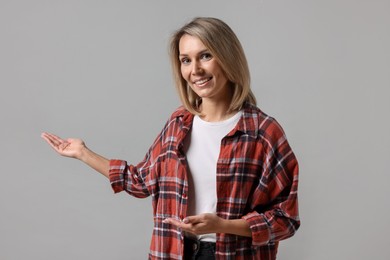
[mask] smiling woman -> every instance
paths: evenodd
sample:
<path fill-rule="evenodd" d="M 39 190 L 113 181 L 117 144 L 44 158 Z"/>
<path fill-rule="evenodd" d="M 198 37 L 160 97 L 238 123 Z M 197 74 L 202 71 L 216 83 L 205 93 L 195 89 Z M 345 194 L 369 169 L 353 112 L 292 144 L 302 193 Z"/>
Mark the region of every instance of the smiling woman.
<path fill-rule="evenodd" d="M 191 88 L 194 93 L 198 96 L 198 100 L 202 100 L 202 109 L 205 114 L 210 114 L 205 111 L 210 105 L 215 104 L 224 105 L 223 111 L 227 111 L 229 107 L 233 93 L 233 88 L 229 82 L 224 72 L 218 62 L 204 45 L 199 38 L 189 35 L 183 35 L 179 42 L 179 50 L 180 54 L 179 56 L 181 63 L 181 74 Z M 229 115 L 222 115 L 221 118 L 210 119 L 213 120 L 220 121 L 229 117 Z"/>
<path fill-rule="evenodd" d="M 154 229 L 150 246 L 149 259 L 275 259 L 279 241 L 293 235 L 300 226 L 297 198 L 298 178 L 298 163 L 281 127 L 276 120 L 262 112 L 256 105 L 256 100 L 250 88 L 249 71 L 246 59 L 239 41 L 229 26 L 219 19 L 211 18 L 197 18 L 181 28 L 172 36 L 170 48 L 172 65 L 176 84 L 183 106 L 174 111 L 142 161 L 134 166 L 122 160 L 109 160 L 91 151 L 81 139 L 66 139 L 44 132 L 42 136 L 53 149 L 61 155 L 79 159 L 108 178 L 115 193 L 124 191 L 138 198 L 153 196 Z"/>
<path fill-rule="evenodd" d="M 240 109 L 245 101 L 255 105 L 256 99 L 251 90 L 250 85 L 250 75 L 247 61 L 243 49 L 239 40 L 229 26 L 220 20 L 212 18 L 196 18 L 190 23 L 184 26 L 173 35 L 170 46 L 171 61 L 177 88 L 182 102 L 188 111 L 194 114 L 200 114 L 200 110 L 199 105 L 202 100 L 191 88 L 188 88 L 191 82 L 186 79 L 182 70 L 183 65 L 190 61 L 187 57 L 182 57 L 185 59 L 177 59 L 182 55 L 186 54 L 185 51 L 180 49 L 186 41 L 192 37 L 192 44 L 197 44 L 198 52 L 206 51 L 205 55 L 216 61 L 227 79 L 233 93 L 228 109 L 228 113 Z"/>

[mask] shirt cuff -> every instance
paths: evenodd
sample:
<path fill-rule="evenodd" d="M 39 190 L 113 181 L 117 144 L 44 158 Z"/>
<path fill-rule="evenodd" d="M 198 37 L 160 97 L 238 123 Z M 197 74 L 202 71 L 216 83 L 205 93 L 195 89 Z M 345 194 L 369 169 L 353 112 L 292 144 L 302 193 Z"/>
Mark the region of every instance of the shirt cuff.
<path fill-rule="evenodd" d="M 265 218 L 264 214 L 259 214 L 258 212 L 254 211 L 242 217 L 242 219 L 246 220 L 248 223 L 250 227 L 252 234 L 252 244 L 255 246 L 260 246 L 265 245 L 271 242 L 271 236 L 272 238 L 270 227 L 266 219 Z"/>
<path fill-rule="evenodd" d="M 123 191 L 125 183 L 124 178 L 125 173 L 127 170 L 127 162 L 122 160 L 110 160 L 109 165 L 109 180 L 114 193 L 117 193 Z"/>

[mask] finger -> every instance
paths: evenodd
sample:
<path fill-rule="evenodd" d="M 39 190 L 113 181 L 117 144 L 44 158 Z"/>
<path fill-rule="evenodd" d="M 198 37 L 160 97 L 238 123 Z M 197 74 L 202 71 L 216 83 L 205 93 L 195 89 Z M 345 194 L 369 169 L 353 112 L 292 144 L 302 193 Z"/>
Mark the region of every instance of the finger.
<path fill-rule="evenodd" d="M 183 221 L 186 225 L 187 224 L 194 224 L 202 222 L 201 220 L 201 216 L 197 215 L 193 216 L 186 217 L 184 220 L 183 218 Z"/>
<path fill-rule="evenodd" d="M 48 133 L 43 133 L 42 132 L 41 137 L 46 140 L 49 144 L 54 144 L 54 138 Z"/>
<path fill-rule="evenodd" d="M 186 224 L 181 221 L 175 219 L 169 218 L 164 220 L 163 219 L 163 223 L 165 223 L 173 225 L 177 227 L 178 228 L 182 229 L 184 231 L 193 233 L 193 225 L 191 224 Z"/>
<path fill-rule="evenodd" d="M 57 152 L 60 152 L 60 150 L 58 146 L 59 145 L 56 145 L 51 142 L 51 140 L 45 138 L 45 139 L 51 148 Z"/>
<path fill-rule="evenodd" d="M 57 136 L 56 136 L 52 134 L 47 133 L 43 133 L 41 136 L 52 148 L 58 152 L 58 151 L 63 150 L 71 143 L 68 142 L 63 140 Z"/>
<path fill-rule="evenodd" d="M 50 139 L 53 144 L 54 145 L 58 147 L 58 148 L 62 148 L 63 150 L 67 145 L 68 147 L 69 143 L 68 141 L 61 138 L 53 134 L 49 134 L 48 132 L 48 135 L 47 135 L 49 139 Z"/>
<path fill-rule="evenodd" d="M 171 224 L 177 226 L 181 225 L 181 221 L 176 220 L 176 219 L 171 218 L 167 218 L 163 220 L 163 223 Z"/>
<path fill-rule="evenodd" d="M 64 141 L 66 141 L 61 138 L 53 134 L 47 133 L 46 133 L 49 139 L 50 138 L 53 142 L 53 143 L 58 145 L 64 142 Z"/>
<path fill-rule="evenodd" d="M 56 145 L 54 142 L 54 141 L 50 136 L 46 134 L 42 134 L 41 136 L 48 144 L 54 148 Z"/>

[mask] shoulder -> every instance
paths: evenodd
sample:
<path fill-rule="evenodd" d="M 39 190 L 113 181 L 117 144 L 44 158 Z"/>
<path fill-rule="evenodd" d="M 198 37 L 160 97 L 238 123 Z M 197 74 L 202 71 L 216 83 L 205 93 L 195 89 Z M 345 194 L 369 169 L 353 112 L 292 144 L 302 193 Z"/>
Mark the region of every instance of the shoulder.
<path fill-rule="evenodd" d="M 258 138 L 265 138 L 274 140 L 286 136 L 282 127 L 275 118 L 269 115 L 256 106 L 251 104 L 245 104 L 244 109 L 243 117 L 245 126 L 252 134 Z"/>
<path fill-rule="evenodd" d="M 253 133 L 252 137 L 256 139 L 264 147 L 264 151 L 269 154 L 280 156 L 284 156 L 288 155 L 290 159 L 296 161 L 296 159 L 291 147 L 290 146 L 285 133 L 282 127 L 279 123 L 274 117 L 270 116 L 257 107 L 252 105 L 244 109 L 246 118 L 244 121 L 250 122 L 246 124 L 248 125 L 253 124 Z"/>
<path fill-rule="evenodd" d="M 189 115 L 187 114 L 192 114 L 189 111 L 184 108 L 184 106 L 179 106 L 179 107 L 175 109 L 173 113 L 171 114 L 170 119 L 175 119 L 179 117 L 183 117 Z"/>
<path fill-rule="evenodd" d="M 182 106 L 181 106 L 176 109 L 173 112 L 168 119 L 164 128 L 164 130 L 171 129 L 175 129 L 178 131 L 183 129 L 184 128 L 189 128 L 192 123 L 193 118 L 193 114 L 192 114 L 186 109 Z"/>
<path fill-rule="evenodd" d="M 191 124 L 193 119 L 194 115 L 190 112 L 183 106 L 180 106 L 172 113 L 169 119 L 169 121 L 180 121 L 187 125 L 187 124 Z"/>

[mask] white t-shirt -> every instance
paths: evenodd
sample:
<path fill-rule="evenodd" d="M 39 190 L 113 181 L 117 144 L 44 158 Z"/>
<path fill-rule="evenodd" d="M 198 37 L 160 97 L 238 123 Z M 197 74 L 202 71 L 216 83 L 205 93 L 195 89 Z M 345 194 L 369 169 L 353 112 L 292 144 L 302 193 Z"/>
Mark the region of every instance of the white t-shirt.
<path fill-rule="evenodd" d="M 186 138 L 184 147 L 189 168 L 189 192 L 188 216 L 197 215 L 203 213 L 216 213 L 217 198 L 216 189 L 216 166 L 220 151 L 221 141 L 237 124 L 242 114 L 241 110 L 232 117 L 224 121 L 216 122 L 208 122 L 203 120 L 198 116 L 194 117 L 193 123 L 191 131 Z M 199 239 L 203 241 L 216 242 L 216 233 L 199 235 Z"/>

